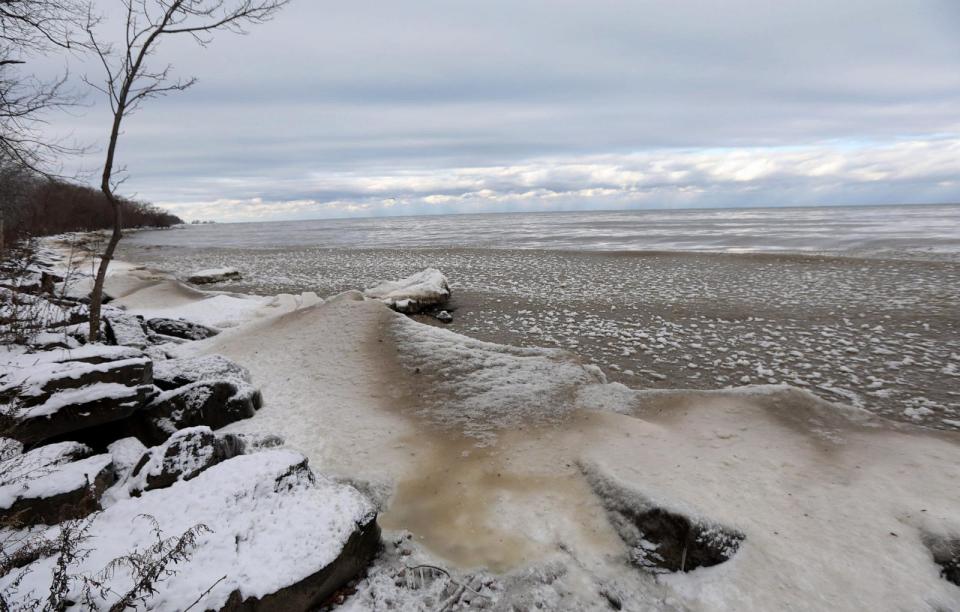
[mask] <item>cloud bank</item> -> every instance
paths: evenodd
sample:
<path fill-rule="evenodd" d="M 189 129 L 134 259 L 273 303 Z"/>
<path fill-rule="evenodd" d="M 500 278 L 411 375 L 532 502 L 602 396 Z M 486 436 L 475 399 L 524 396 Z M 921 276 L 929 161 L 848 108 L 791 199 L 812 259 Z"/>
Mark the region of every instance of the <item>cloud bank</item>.
<path fill-rule="evenodd" d="M 227 220 L 391 214 L 606 208 L 960 201 L 957 160 L 960 122 L 960 6 L 955 0 L 783 0 L 763 4 L 752 0 L 657 2 L 650 0 L 488 0 L 479 4 L 438 0 L 321 3 L 293 2 L 276 20 L 241 37 L 223 35 L 199 51 L 188 39 L 166 41 L 155 59 L 172 61 L 175 73 L 200 78 L 193 90 L 152 102 L 127 123 L 119 155 L 129 171 L 128 193 L 159 203 L 188 218 Z M 85 141 L 100 143 L 108 125 L 104 106 L 92 98 L 90 111 L 51 126 Z M 78 63 L 73 74 L 97 76 L 97 65 Z M 101 160 L 94 155 L 81 162 L 92 168 Z"/>

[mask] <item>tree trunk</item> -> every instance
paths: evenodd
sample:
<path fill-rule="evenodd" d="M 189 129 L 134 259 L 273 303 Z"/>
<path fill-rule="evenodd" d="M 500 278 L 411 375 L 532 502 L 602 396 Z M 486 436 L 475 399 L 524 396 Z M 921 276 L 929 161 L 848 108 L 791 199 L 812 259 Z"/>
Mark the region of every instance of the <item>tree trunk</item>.
<path fill-rule="evenodd" d="M 109 190 L 103 190 L 113 209 L 113 227 L 110 239 L 100 261 L 93 290 L 90 296 L 89 317 L 89 330 L 88 337 L 91 342 L 98 341 L 100 333 L 101 310 L 103 291 L 107 270 L 112 259 L 117 245 L 122 237 L 122 219 L 121 208 L 118 202 Z"/>

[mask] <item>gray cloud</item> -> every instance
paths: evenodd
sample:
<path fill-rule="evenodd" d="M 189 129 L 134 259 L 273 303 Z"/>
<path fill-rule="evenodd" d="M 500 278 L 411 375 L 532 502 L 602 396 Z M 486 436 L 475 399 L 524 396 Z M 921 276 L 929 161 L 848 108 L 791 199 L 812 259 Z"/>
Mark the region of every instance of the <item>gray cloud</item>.
<path fill-rule="evenodd" d="M 956 146 L 960 125 L 960 5 L 952 0 L 881 0 L 685 1 L 559 0 L 469 3 L 444 1 L 320 3 L 299 0 L 272 22 L 243 37 L 222 36 L 200 51 L 186 40 L 168 43 L 156 57 L 169 58 L 181 74 L 197 74 L 200 84 L 186 93 L 154 101 L 128 123 L 120 153 L 132 177 L 126 188 L 188 216 L 226 219 L 566 208 L 813 204 L 959 200 Z M 105 109 L 97 105 L 84 115 L 52 126 L 97 141 L 106 128 Z M 90 64 L 73 69 L 95 73 Z"/>

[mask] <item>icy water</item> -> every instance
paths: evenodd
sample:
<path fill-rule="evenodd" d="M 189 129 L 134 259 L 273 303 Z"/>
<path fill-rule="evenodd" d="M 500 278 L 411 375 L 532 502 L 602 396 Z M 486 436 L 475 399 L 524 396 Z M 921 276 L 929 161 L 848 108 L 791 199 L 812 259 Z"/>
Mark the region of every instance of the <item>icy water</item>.
<path fill-rule="evenodd" d="M 335 248 L 429 248 L 444 247 L 597 251 L 811 252 L 906 257 L 955 257 L 960 255 L 960 206 L 916 206 L 908 207 L 855 207 L 664 211 L 596 212 L 464 215 L 302 221 L 192 226 L 164 234 L 139 234 L 128 241 L 127 245 L 189 248 L 193 247 L 259 249 L 318 247 Z"/>
<path fill-rule="evenodd" d="M 943 429 L 960 429 L 960 206 L 488 215 L 213 225 L 133 234 L 121 244 L 123 259 L 184 275 L 196 269 L 231 265 L 241 270 L 245 279 L 216 288 L 265 294 L 311 291 L 326 295 L 406 275 L 427 266 L 438 267 L 450 278 L 455 294 L 453 330 L 481 339 L 523 346 L 556 346 L 572 350 L 603 368 L 610 378 L 636 387 L 712 389 L 740 385 L 784 382 L 897 419 Z"/>

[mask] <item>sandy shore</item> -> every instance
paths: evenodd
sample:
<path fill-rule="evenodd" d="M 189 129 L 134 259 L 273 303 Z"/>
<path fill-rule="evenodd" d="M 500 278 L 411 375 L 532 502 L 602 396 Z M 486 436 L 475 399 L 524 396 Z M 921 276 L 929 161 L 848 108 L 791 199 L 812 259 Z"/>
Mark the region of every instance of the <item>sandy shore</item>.
<path fill-rule="evenodd" d="M 958 465 L 960 449 L 956 435 L 875 420 L 862 410 L 825 402 L 800 389 L 777 384 L 724 391 L 644 391 L 608 381 L 588 360 L 557 349 L 520 348 L 484 342 L 402 316 L 353 292 L 324 302 L 312 294 L 265 297 L 193 291 L 169 276 L 120 265 L 107 285 L 122 305 L 142 314 L 193 317 L 225 329 L 215 338 L 170 349 L 170 354 L 221 353 L 246 365 L 264 391 L 265 405 L 253 419 L 232 425 L 235 430 L 278 434 L 309 456 L 315 468 L 354 482 L 380 501 L 388 541 L 410 531 L 415 542 L 411 557 L 381 560 L 362 584 L 351 604 L 356 610 L 417 596 L 398 588 L 384 564 L 426 562 L 464 573 L 485 567 L 501 586 L 499 605 L 539 605 L 557 609 L 589 609 L 606 606 L 611 591 L 626 609 L 763 610 L 790 608 L 853 610 L 948 609 L 960 606 L 958 588 L 941 579 L 928 542 L 960 534 Z M 729 562 L 687 573 L 647 574 L 630 564 L 631 550 L 609 518 L 610 491 L 623 489 L 633 500 L 727 527 L 745 535 L 744 544 Z M 464 291 L 457 317 L 463 329 L 499 319 L 512 304 L 482 312 L 491 304 Z M 571 330 L 609 310 L 593 301 L 570 319 Z M 688 388 L 686 379 L 663 382 Z M 490 337 L 509 337 L 495 328 Z"/>

